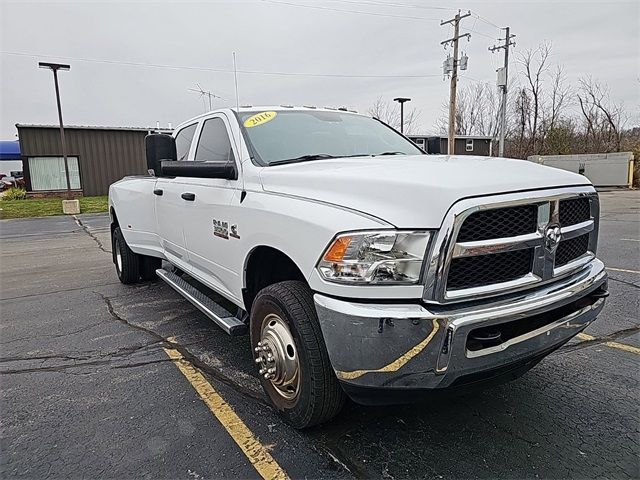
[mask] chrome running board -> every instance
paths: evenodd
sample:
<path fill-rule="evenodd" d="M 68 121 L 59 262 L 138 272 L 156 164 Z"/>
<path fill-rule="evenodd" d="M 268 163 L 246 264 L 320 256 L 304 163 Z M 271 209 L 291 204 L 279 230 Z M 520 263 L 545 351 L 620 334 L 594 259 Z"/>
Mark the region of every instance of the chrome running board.
<path fill-rule="evenodd" d="M 164 281 L 214 322 L 228 334 L 232 336 L 237 336 L 245 334 L 247 330 L 246 324 L 224 307 L 176 274 L 168 271 L 161 268 L 156 270 L 156 274 Z"/>

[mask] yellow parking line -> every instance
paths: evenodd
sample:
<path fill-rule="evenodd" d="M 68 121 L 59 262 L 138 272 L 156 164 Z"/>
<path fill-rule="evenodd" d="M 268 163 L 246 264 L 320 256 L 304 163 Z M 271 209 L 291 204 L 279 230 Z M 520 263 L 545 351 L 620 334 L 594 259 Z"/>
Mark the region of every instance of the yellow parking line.
<path fill-rule="evenodd" d="M 615 271 L 620 272 L 631 273 L 640 274 L 640 271 L 636 270 L 625 269 L 619 268 L 610 267 L 606 267 L 607 270 Z"/>
<path fill-rule="evenodd" d="M 603 342 L 603 344 L 609 347 L 618 349 L 626 351 L 631 353 L 640 354 L 640 348 L 635 347 L 630 345 L 620 343 L 612 341 Z M 597 338 L 593 336 L 583 333 L 579 333 L 576 337 L 584 341 L 590 341 L 597 340 Z"/>
<path fill-rule="evenodd" d="M 265 479 L 288 479 L 288 476 L 266 449 L 237 415 L 232 408 L 215 390 L 202 374 L 175 349 L 163 348 L 166 353 L 175 363 L 181 372 L 190 383 L 211 411 L 244 453 L 261 477 Z"/>

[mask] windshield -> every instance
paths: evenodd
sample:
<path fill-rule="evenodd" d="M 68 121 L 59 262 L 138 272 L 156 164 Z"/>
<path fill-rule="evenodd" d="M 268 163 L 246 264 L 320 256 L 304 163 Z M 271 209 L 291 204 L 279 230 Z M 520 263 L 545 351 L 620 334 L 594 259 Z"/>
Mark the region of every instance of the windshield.
<path fill-rule="evenodd" d="M 417 146 L 390 128 L 373 118 L 336 111 L 293 110 L 291 111 L 263 111 L 241 112 L 239 118 L 247 139 L 259 163 L 270 165 L 337 157 L 389 155 L 414 155 L 425 154 Z"/>

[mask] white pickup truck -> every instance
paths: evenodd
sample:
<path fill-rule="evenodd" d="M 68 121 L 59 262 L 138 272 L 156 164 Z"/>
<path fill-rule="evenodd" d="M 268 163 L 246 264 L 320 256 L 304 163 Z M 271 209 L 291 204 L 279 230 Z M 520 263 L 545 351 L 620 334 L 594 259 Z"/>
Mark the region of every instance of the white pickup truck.
<path fill-rule="evenodd" d="M 599 214 L 598 196 L 586 177 L 524 161 L 470 156 L 429 155 L 380 120 L 341 109 L 280 107 L 221 109 L 180 124 L 173 135 L 149 135 L 145 141 L 149 176 L 127 177 L 111 186 L 109 196 L 114 263 L 121 282 L 128 284 L 160 277 L 231 335 L 250 333 L 251 350 L 261 382 L 270 400 L 291 424 L 300 429 L 326 421 L 339 413 L 346 396 L 365 404 L 393 403 L 419 398 L 421 393 L 508 380 L 522 374 L 589 325 L 602 310 L 607 293 L 607 276 L 603 263 L 596 258 Z"/>

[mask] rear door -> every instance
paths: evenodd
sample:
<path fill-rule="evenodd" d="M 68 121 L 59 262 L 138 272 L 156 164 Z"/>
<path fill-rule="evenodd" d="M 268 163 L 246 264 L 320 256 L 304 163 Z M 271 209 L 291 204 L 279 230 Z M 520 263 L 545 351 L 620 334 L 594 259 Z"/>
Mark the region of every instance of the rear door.
<path fill-rule="evenodd" d="M 179 177 L 173 178 L 159 177 L 156 182 L 154 190 L 158 232 L 165 257 L 172 263 L 184 270 L 189 271 L 188 256 L 185 243 L 184 230 L 184 216 L 190 202 L 181 196 L 188 191 L 189 179 Z M 198 126 L 197 121 L 182 128 L 175 136 L 177 155 L 177 160 L 189 160 L 194 137 Z"/>
<path fill-rule="evenodd" d="M 230 242 L 236 242 L 240 239 L 233 223 L 233 209 L 238 207 L 241 188 L 241 177 L 239 171 L 238 154 L 231 136 L 229 119 L 222 113 L 208 118 L 202 123 L 195 146 L 194 162 L 225 161 L 235 165 L 238 176 L 237 180 L 209 178 L 189 178 L 189 192 L 195 195 L 194 201 L 187 205 L 184 216 L 185 239 L 191 268 L 191 275 L 208 284 L 235 302 L 241 301 L 232 292 L 232 286 L 237 283 L 238 273 L 229 268 Z"/>

